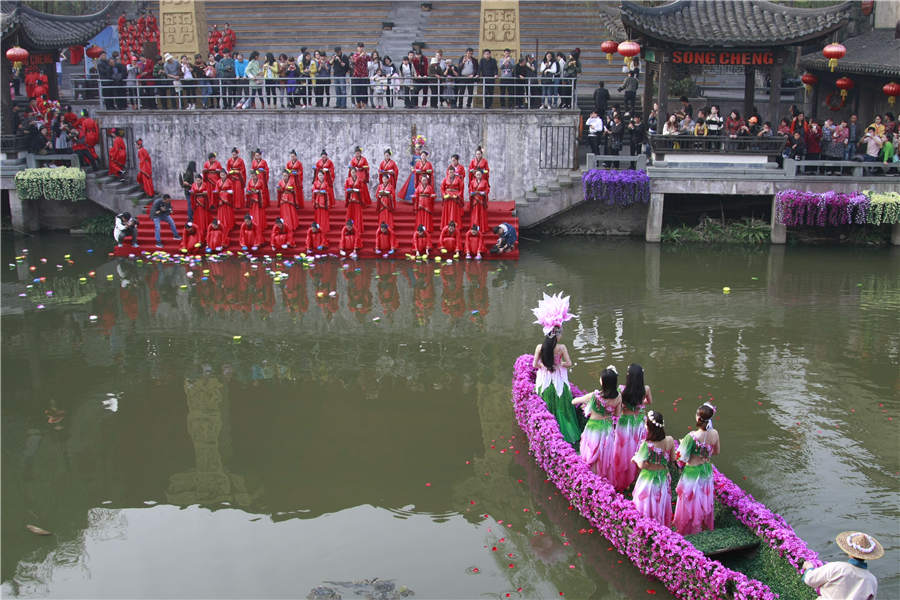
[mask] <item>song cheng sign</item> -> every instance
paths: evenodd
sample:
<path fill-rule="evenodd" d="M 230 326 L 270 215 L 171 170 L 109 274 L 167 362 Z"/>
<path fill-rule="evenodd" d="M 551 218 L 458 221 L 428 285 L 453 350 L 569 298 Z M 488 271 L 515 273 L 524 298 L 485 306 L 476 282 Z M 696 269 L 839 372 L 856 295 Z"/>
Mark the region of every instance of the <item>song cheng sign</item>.
<path fill-rule="evenodd" d="M 726 50 L 706 51 L 676 50 L 672 53 L 672 63 L 677 64 L 714 65 L 749 66 L 774 65 L 774 56 L 772 51 L 732 51 Z"/>

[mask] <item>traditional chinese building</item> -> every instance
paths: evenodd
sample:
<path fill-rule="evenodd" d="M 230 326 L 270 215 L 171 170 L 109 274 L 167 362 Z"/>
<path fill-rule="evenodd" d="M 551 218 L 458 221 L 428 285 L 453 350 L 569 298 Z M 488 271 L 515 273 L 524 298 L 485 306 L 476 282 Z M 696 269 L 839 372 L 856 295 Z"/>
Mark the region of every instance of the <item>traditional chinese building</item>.
<path fill-rule="evenodd" d="M 36 68 L 45 73 L 48 79 L 50 97 L 58 97 L 58 84 L 55 66 L 61 50 L 72 46 L 83 45 L 108 25 L 115 2 L 109 2 L 103 10 L 94 14 L 79 16 L 49 14 L 40 12 L 25 5 L 20 0 L 4 0 L 0 5 L 0 33 L 2 33 L 2 51 L 0 55 L 2 62 L 2 82 L 0 88 L 5 91 L 2 95 L 4 131 L 9 131 L 8 124 L 9 81 L 12 66 L 5 56 L 7 50 L 15 46 L 20 46 L 30 53 L 25 63 L 25 69 Z"/>
<path fill-rule="evenodd" d="M 846 118 L 855 113 L 868 123 L 873 115 L 891 111 L 895 113 L 900 105 L 891 106 L 883 89 L 886 84 L 893 82 L 900 84 L 900 27 L 874 29 L 870 32 L 842 41 L 847 53 L 837 63 L 833 73 L 821 51 L 807 54 L 800 58 L 799 65 L 819 79 L 808 94 L 807 109 L 815 119 Z M 852 86 L 847 92 L 846 97 L 842 97 L 836 83 L 841 78 L 850 81 Z"/>
<path fill-rule="evenodd" d="M 754 105 L 755 75 L 758 71 L 767 72 L 771 81 L 768 107 L 759 106 L 760 114 L 775 122 L 780 115 L 782 69 L 789 48 L 822 40 L 823 47 L 834 34 L 849 22 L 852 12 L 852 2 L 818 8 L 804 9 L 788 7 L 763 0 L 718 0 L 709 2 L 697 0 L 676 0 L 665 5 L 652 7 L 629 1 L 622 2 L 621 18 L 629 36 L 641 44 L 646 72 L 643 101 L 644 112 L 648 112 L 655 100 L 665 112 L 674 65 L 724 65 L 741 67 L 744 72 L 743 114 L 749 113 Z"/>

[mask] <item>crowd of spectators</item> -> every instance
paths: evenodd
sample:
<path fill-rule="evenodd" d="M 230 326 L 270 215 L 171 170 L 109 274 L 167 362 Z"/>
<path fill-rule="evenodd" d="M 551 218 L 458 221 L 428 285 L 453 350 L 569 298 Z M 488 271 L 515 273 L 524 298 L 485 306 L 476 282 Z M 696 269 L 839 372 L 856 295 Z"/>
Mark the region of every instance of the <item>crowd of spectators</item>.
<path fill-rule="evenodd" d="M 361 42 L 352 54 L 345 53 L 341 47 L 334 47 L 330 56 L 326 51 L 302 47 L 297 55 L 232 52 L 233 40 L 228 27 L 220 40 L 230 39 L 229 45 L 213 47 L 208 55 L 176 56 L 167 53 L 157 60 L 147 56 L 131 56 L 124 60 L 115 51 L 111 56 L 101 55 L 95 67 L 101 94 L 107 110 L 139 108 L 182 109 L 214 108 L 221 109 L 335 107 L 411 108 L 428 107 L 472 108 L 477 97 L 484 108 L 571 108 L 574 104 L 575 83 L 581 71 L 579 48 L 567 54 L 547 52 L 539 62 L 531 55 L 523 55 L 517 61 L 508 48 L 495 58 L 493 50 L 485 49 L 479 58 L 471 47 L 459 58 L 446 57 L 440 48 L 428 57 L 417 45 L 397 61 L 374 50 L 370 53 Z M 634 97 L 635 85 L 625 93 Z"/>
<path fill-rule="evenodd" d="M 875 115 L 869 126 L 863 126 L 856 114 L 850 115 L 849 119 L 836 119 L 827 118 L 820 122 L 808 118 L 795 105 L 791 107 L 790 116 L 782 119 L 776 127 L 770 121 L 763 121 L 755 107 L 745 120 L 737 110 L 732 110 L 724 117 L 718 105 L 713 104 L 699 109 L 695 112 L 687 97 L 680 97 L 681 109 L 667 115 L 661 123 L 658 104 L 654 103 L 645 123 L 640 114 L 627 107 L 609 106 L 609 94 L 601 82 L 594 95 L 594 110 L 586 122 L 587 138 L 593 154 L 618 155 L 627 145 L 632 156 L 643 153 L 650 154 L 648 135 L 691 136 L 692 147 L 701 144 L 704 149 L 725 147 L 717 139 L 784 138 L 782 157 L 803 161 L 822 160 L 855 160 L 865 162 L 899 163 L 900 130 L 893 114 Z M 711 139 L 707 142 L 696 142 L 697 137 Z M 680 141 L 673 141 L 673 148 L 679 148 Z"/>

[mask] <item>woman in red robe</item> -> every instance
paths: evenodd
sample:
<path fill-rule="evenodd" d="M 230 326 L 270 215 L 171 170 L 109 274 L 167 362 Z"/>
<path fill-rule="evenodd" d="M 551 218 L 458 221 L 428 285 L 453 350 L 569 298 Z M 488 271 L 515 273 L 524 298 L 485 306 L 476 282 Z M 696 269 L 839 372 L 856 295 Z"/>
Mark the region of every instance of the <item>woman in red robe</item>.
<path fill-rule="evenodd" d="M 219 180 L 222 167 L 221 163 L 216 158 L 216 154 L 212 151 L 208 156 L 208 160 L 204 163 L 202 173 L 205 182 L 211 184 L 210 189 L 215 189 L 215 185 Z"/>
<path fill-rule="evenodd" d="M 429 234 L 433 231 L 433 223 L 434 201 L 435 195 L 433 186 L 427 173 L 423 173 L 417 186 L 414 198 L 414 206 L 416 206 L 416 227 L 423 226 Z"/>
<path fill-rule="evenodd" d="M 209 211 L 210 193 L 209 187 L 203 180 L 202 174 L 195 174 L 195 180 L 190 190 L 190 200 L 193 205 L 193 221 L 203 236 L 211 220 Z"/>
<path fill-rule="evenodd" d="M 314 212 L 314 220 L 318 223 L 321 230 L 326 234 L 330 231 L 330 200 L 331 196 L 329 192 L 333 189 L 328 181 L 327 174 L 324 170 L 317 170 L 316 178 L 313 183 L 311 192 Z"/>
<path fill-rule="evenodd" d="M 379 229 L 376 235 L 375 250 L 376 255 L 387 257 L 393 254 L 397 250 L 396 237 L 393 230 L 386 222 L 382 221 L 379 226 Z"/>
<path fill-rule="evenodd" d="M 481 255 L 484 250 L 484 244 L 479 225 L 473 225 L 465 237 L 465 246 L 466 258 L 470 259 L 474 256 L 477 260 L 481 260 Z"/>
<path fill-rule="evenodd" d="M 335 181 L 335 167 L 328 155 L 326 149 L 322 148 L 321 157 L 316 163 L 314 175 L 317 181 L 319 172 L 324 172 L 327 184 L 328 198 L 328 207 L 332 209 L 335 205 L 334 183 Z"/>
<path fill-rule="evenodd" d="M 465 168 L 459 161 L 459 155 L 454 153 L 451 157 L 451 161 L 448 167 L 448 173 L 451 169 L 457 173 L 458 178 L 460 182 L 465 182 Z"/>
<path fill-rule="evenodd" d="M 294 244 L 294 238 L 293 231 L 282 218 L 277 218 L 271 231 L 270 242 L 273 251 L 282 250 L 286 249 Z"/>
<path fill-rule="evenodd" d="M 263 245 L 263 237 L 264 227 L 255 222 L 252 216 L 248 212 L 245 216 L 239 232 L 239 244 L 243 250 L 251 250 L 255 251 Z"/>
<path fill-rule="evenodd" d="M 234 226 L 234 195 L 236 182 L 226 177 L 226 173 L 224 169 L 220 172 L 221 178 L 217 185 L 218 205 L 216 216 L 225 235 L 229 235 Z"/>
<path fill-rule="evenodd" d="M 303 183 L 303 164 L 298 160 L 296 151 L 292 150 L 290 153 L 290 158 L 285 168 L 289 172 L 291 183 L 295 193 L 295 200 L 298 204 L 299 208 L 302 209 L 304 204 Z M 286 225 L 290 224 L 286 221 Z"/>
<path fill-rule="evenodd" d="M 307 254 L 313 254 L 325 252 L 327 250 L 328 244 L 327 238 L 317 222 L 313 221 L 308 229 L 306 239 L 306 250 Z"/>
<path fill-rule="evenodd" d="M 363 211 L 361 186 L 364 187 L 364 183 L 361 180 L 361 175 L 355 166 L 351 166 L 348 176 L 345 182 L 345 204 L 346 208 L 345 217 L 346 220 L 353 220 L 360 232 L 362 231 Z"/>
<path fill-rule="evenodd" d="M 155 195 L 152 178 L 152 162 L 149 152 L 143 146 L 143 141 L 139 138 L 136 142 L 138 150 L 139 171 L 137 177 L 137 181 L 142 187 L 146 195 L 151 198 Z"/>
<path fill-rule="evenodd" d="M 207 230 L 206 239 L 207 251 L 219 251 L 225 249 L 228 244 L 228 239 L 220 225 L 218 219 L 213 219 Z"/>
<path fill-rule="evenodd" d="M 396 206 L 394 184 L 389 171 L 386 171 L 381 174 L 381 182 L 378 186 L 376 192 L 376 224 L 387 223 L 390 229 L 394 229 L 394 218 L 393 214 Z"/>
<path fill-rule="evenodd" d="M 123 136 L 124 132 L 121 130 L 113 130 L 115 137 L 112 147 L 109 151 L 109 168 L 108 175 L 115 177 L 121 177 L 124 173 L 127 160 L 127 150 Z"/>
<path fill-rule="evenodd" d="M 261 151 L 258 147 L 254 152 L 253 158 L 251 162 L 251 170 L 258 172 L 263 182 L 262 195 L 263 208 L 268 208 L 270 202 L 269 179 L 269 167 L 266 161 L 262 158 Z"/>
<path fill-rule="evenodd" d="M 239 155 L 239 150 L 235 146 L 232 150 L 232 156 L 228 160 L 226 164 L 227 174 L 229 179 L 236 183 L 232 187 L 234 192 L 233 197 L 233 205 L 234 209 L 239 210 L 245 208 L 244 190 L 246 186 L 247 178 L 246 168 L 243 160 Z"/>
<path fill-rule="evenodd" d="M 431 249 L 431 241 L 430 232 L 425 229 L 424 225 L 418 225 L 412 237 L 412 246 L 416 257 L 423 256 L 427 256 Z"/>
<path fill-rule="evenodd" d="M 351 258 L 356 258 L 356 251 L 362 247 L 361 238 L 360 233 L 354 228 L 354 219 L 348 219 L 345 226 L 342 228 L 339 247 L 341 257 L 349 254 Z"/>
<path fill-rule="evenodd" d="M 478 146 L 475 153 L 475 157 L 470 162 L 468 171 L 469 173 L 469 182 L 470 190 L 475 177 L 475 172 L 481 170 L 485 178 L 489 183 L 489 166 L 487 161 L 483 154 L 483 150 L 481 146 Z"/>
<path fill-rule="evenodd" d="M 392 158 L 392 152 L 390 149 L 386 149 L 384 153 L 384 159 L 379 166 L 379 180 L 381 180 L 384 174 L 390 174 L 390 182 L 394 189 L 396 190 L 398 176 L 399 170 L 396 162 Z"/>
<path fill-rule="evenodd" d="M 452 168 L 448 168 L 447 175 L 441 185 L 442 212 L 441 221 L 441 230 L 445 227 L 452 221 L 458 223 L 462 223 L 462 219 L 464 200 L 463 179 L 458 176 L 458 172 Z"/>
<path fill-rule="evenodd" d="M 279 182 L 277 188 L 277 200 L 281 218 L 285 227 L 291 232 L 295 230 L 299 223 L 298 212 L 303 206 L 297 202 L 297 194 L 293 184 L 290 171 L 285 169 Z"/>
<path fill-rule="evenodd" d="M 456 253 L 462 248 L 461 233 L 457 227 L 455 221 L 450 221 L 446 227 L 442 228 L 440 236 L 440 245 L 442 250 L 445 250 L 452 255 Z"/>
<path fill-rule="evenodd" d="M 254 225 L 261 231 L 267 230 L 267 217 L 264 202 L 264 193 L 267 189 L 262 175 L 257 171 L 251 171 L 251 178 L 246 191 L 246 199 L 249 206 L 249 213 L 252 217 Z"/>
<path fill-rule="evenodd" d="M 187 221 L 183 230 L 181 245 L 182 251 L 187 254 L 196 254 L 202 252 L 203 246 L 203 235 L 205 232 L 205 228 L 202 229 L 196 222 Z"/>
<path fill-rule="evenodd" d="M 368 188 L 369 180 L 369 164 L 366 158 L 362 156 L 362 147 L 356 146 L 354 150 L 354 155 L 350 162 L 350 167 L 357 169 L 357 179 L 362 183 L 359 187 L 360 200 L 363 206 L 368 207 L 371 203 L 371 196 Z M 361 222 L 357 224 L 361 233 Z"/>
<path fill-rule="evenodd" d="M 470 184 L 470 195 L 471 225 L 478 225 L 480 230 L 483 232 L 487 230 L 487 212 L 490 190 L 490 186 L 487 180 L 481 171 L 475 171 L 475 178 Z"/>
<path fill-rule="evenodd" d="M 428 175 L 430 180 L 433 175 L 433 164 L 428 159 L 429 151 L 422 149 L 419 158 L 415 164 L 414 168 L 415 182 L 415 188 L 417 189 L 421 182 L 423 175 Z M 417 210 L 417 204 L 414 194 L 413 203 L 414 210 Z"/>

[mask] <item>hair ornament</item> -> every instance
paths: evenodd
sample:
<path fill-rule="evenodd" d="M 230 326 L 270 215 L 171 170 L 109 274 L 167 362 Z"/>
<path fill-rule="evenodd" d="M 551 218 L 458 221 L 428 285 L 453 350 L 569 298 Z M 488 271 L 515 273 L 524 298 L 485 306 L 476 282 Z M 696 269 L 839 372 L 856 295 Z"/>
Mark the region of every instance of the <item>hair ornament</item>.
<path fill-rule="evenodd" d="M 712 411 L 714 416 L 716 412 L 716 407 L 709 402 L 705 402 L 702 406 L 710 408 Z M 705 428 L 706 431 L 713 429 L 713 417 L 711 416 L 706 425 Z"/>
<path fill-rule="evenodd" d="M 615 366 L 614 365 L 610 365 L 605 368 L 610 371 L 611 371 L 615 374 L 618 375 L 618 372 Z"/>
<path fill-rule="evenodd" d="M 575 317 L 569 313 L 569 296 L 562 297 L 563 291 L 553 295 L 543 294 L 543 298 L 532 311 L 536 319 L 535 323 L 542 326 L 544 334 L 548 336 L 554 328 L 560 329 L 563 323 Z"/>
<path fill-rule="evenodd" d="M 664 420 L 662 414 L 654 410 L 650 410 L 647 414 L 647 420 L 655 425 L 659 427 L 664 427 Z"/>
<path fill-rule="evenodd" d="M 425 136 L 420 134 L 416 136 L 415 136 L 412 141 L 414 145 L 420 146 L 424 146 L 426 144 L 427 140 Z"/>

